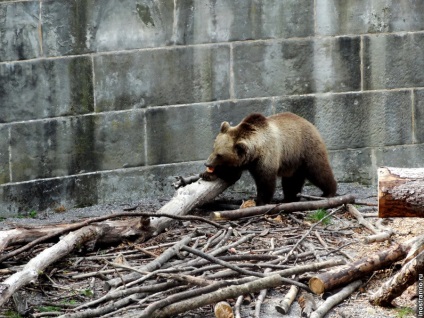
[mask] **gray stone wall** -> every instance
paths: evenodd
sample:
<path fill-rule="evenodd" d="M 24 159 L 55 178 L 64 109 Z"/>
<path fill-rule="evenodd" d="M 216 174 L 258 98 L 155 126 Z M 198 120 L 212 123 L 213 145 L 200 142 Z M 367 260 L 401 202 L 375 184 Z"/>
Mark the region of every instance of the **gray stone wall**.
<path fill-rule="evenodd" d="M 404 0 L 246 0 L 242 1 L 224 0 L 56 0 L 18 1 L 0 0 L 0 216 L 7 216 L 30 211 L 139 200 L 153 196 L 166 197 L 174 192 L 170 185 L 174 176 L 198 173 L 211 149 L 213 140 L 222 121 L 227 120 L 235 124 L 252 111 L 269 114 L 285 111 L 292 111 L 312 121 L 321 132 L 329 148 L 332 165 L 338 181 L 376 184 L 376 167 L 384 165 L 418 167 L 424 165 L 424 2 Z M 248 181 L 237 186 L 252 186 Z"/>

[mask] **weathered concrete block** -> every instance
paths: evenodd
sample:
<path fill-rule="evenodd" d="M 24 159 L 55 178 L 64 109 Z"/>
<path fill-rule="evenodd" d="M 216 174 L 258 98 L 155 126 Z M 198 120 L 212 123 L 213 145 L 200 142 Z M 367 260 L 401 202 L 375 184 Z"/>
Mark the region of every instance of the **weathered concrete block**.
<path fill-rule="evenodd" d="M 93 152 L 95 140 L 94 137 L 94 116 L 77 118 L 73 117 L 69 118 L 62 118 L 48 121 L 17 124 L 11 127 L 11 147 L 12 157 L 11 161 L 12 181 L 16 182 L 36 179 L 70 175 L 90 171 L 96 171 L 100 161 L 99 154 Z"/>
<path fill-rule="evenodd" d="M 95 171 L 143 165 L 145 161 L 143 112 L 129 112 L 127 113 L 112 113 L 104 115 L 63 118 L 48 121 L 17 124 L 11 127 L 11 145 L 12 157 L 11 164 L 13 182 L 70 175 Z"/>
<path fill-rule="evenodd" d="M 60 0 L 58 1 L 44 1 L 42 7 L 44 49 L 46 56 L 52 56 L 87 53 L 92 52 L 110 51 L 162 46 L 170 44 L 173 32 L 174 0 L 164 0 L 160 1 L 144 0 L 139 1 L 129 0 L 120 1 L 118 6 L 114 0 L 78 0 L 74 1 Z"/>
<path fill-rule="evenodd" d="M 37 180 L 29 182 L 9 184 L 0 186 L 0 216 L 7 217 L 26 214 L 33 210 L 40 211 L 57 208 L 61 206 L 66 208 L 90 206 L 96 204 L 98 195 L 97 186 L 99 182 L 100 174 L 90 174 L 84 175 L 49 179 Z"/>
<path fill-rule="evenodd" d="M 417 71 L 424 67 L 424 52 L 422 49 L 424 45 L 424 34 L 420 33 L 409 33 L 407 34 L 381 35 L 379 36 L 364 36 L 364 88 L 369 90 L 414 87 L 420 87 L 424 86 L 424 73 Z"/>
<path fill-rule="evenodd" d="M 388 92 L 356 93 L 329 95 L 323 95 L 281 98 L 276 101 L 276 112 L 291 111 L 313 122 L 320 132 L 324 139 L 328 148 L 333 149 L 376 147 L 384 145 L 408 144 L 412 142 L 412 134 L 411 93 L 407 91 L 392 91 Z"/>
<path fill-rule="evenodd" d="M 413 121 L 414 137 L 414 143 L 424 143 L 424 90 L 420 89 L 413 92 L 414 96 L 414 110 L 413 117 L 414 123 Z"/>
<path fill-rule="evenodd" d="M 0 112 L 0 122 L 8 122 L 80 114 L 88 113 L 93 111 L 93 97 L 92 70 L 91 59 L 88 57 L 77 57 L 73 58 L 48 60 L 40 60 L 28 62 L 5 64 L 0 64 L 0 86 L 1 106 L 8 111 Z"/>
<path fill-rule="evenodd" d="M 41 41 L 38 31 L 39 31 L 39 3 L 34 1 L 24 2 L 0 3 L 0 62 L 5 61 L 22 60 L 40 57 Z"/>
<path fill-rule="evenodd" d="M 386 166 L 398 167 L 417 168 L 422 168 L 424 165 L 424 144 L 420 144 L 418 145 L 401 145 L 389 147 L 380 147 L 373 149 L 376 165 L 377 167 Z M 377 170 L 376 172 L 375 181 L 377 176 Z"/>
<path fill-rule="evenodd" d="M 5 126 L 0 126 L 0 184 L 6 183 L 10 181 L 9 168 L 9 127 Z"/>
<path fill-rule="evenodd" d="M 211 42 L 220 42 L 255 39 L 301 37 L 311 36 L 314 32 L 314 13 L 313 2 L 308 0 L 287 0 L 283 1 L 273 0 L 259 0 L 234 1 L 220 0 L 216 1 L 204 0 L 177 0 L 176 11 L 177 23 L 175 39 L 178 44 L 191 44 Z"/>
<path fill-rule="evenodd" d="M 104 170 L 143 166 L 145 163 L 145 126 L 144 111 L 133 111 L 131 112 L 123 112 L 102 114 L 94 117 L 95 128 L 94 137 L 94 149 L 92 150 L 96 155 L 99 161 L 97 165 L 97 170 Z"/>
<path fill-rule="evenodd" d="M 260 112 L 270 116 L 272 109 L 271 100 L 241 101 L 236 103 L 228 102 L 174 107 L 168 108 L 151 108 L 146 111 L 147 131 L 147 162 L 150 166 L 154 164 L 173 163 L 187 161 L 205 160 L 209 155 L 212 149 L 214 140 L 219 131 L 222 121 L 229 121 L 234 125 L 251 112 Z"/>
<path fill-rule="evenodd" d="M 360 90 L 360 59 L 359 55 L 360 43 L 359 37 L 343 37 L 334 39 L 315 39 L 275 41 L 269 42 L 242 43 L 234 46 L 234 81 L 235 95 L 240 98 L 302 94 L 334 91 L 338 92 Z"/>
<path fill-rule="evenodd" d="M 0 186 L 0 217 L 9 217 L 27 213 L 33 210 L 40 211 L 57 208 L 62 206 L 67 209 L 101 204 L 128 203 L 161 199 L 169 200 L 176 191 L 172 186 L 176 176 L 186 176 L 198 174 L 203 170 L 203 162 L 186 163 L 166 165 L 162 166 L 119 169 L 111 171 L 99 172 L 67 177 L 38 180 L 27 182 L 9 184 Z"/>
<path fill-rule="evenodd" d="M 319 97 L 315 96 L 292 96 L 276 98 L 275 105 L 276 113 L 291 112 L 296 114 L 304 118 L 312 123 L 316 125 L 315 122 L 316 122 L 315 117 L 317 114 L 317 110 L 316 108 L 317 104 L 316 100 L 322 95 L 319 95 Z"/>
<path fill-rule="evenodd" d="M 94 58 L 95 70 L 97 111 L 103 111 L 137 108 L 149 106 L 203 102 L 225 99 L 229 99 L 230 77 L 230 51 L 228 46 L 221 45 L 210 47 L 193 47 L 158 50 L 150 50 L 121 54 L 99 56 Z"/>
<path fill-rule="evenodd" d="M 373 177 L 375 174 L 376 167 L 373 166 L 372 161 L 372 152 L 371 148 L 362 148 L 360 149 L 349 149 L 334 151 L 329 151 L 329 158 L 335 177 L 338 182 L 357 182 L 368 185 L 373 184 Z"/>
<path fill-rule="evenodd" d="M 330 0 L 317 0 L 316 3 L 317 34 L 324 35 L 356 34 L 371 33 L 409 31 L 419 31 L 424 29 L 424 18 L 422 14 L 424 7 L 424 3 L 420 1 L 397 0 L 399 1 L 383 0 L 370 1 L 366 0 L 346 1 Z"/>

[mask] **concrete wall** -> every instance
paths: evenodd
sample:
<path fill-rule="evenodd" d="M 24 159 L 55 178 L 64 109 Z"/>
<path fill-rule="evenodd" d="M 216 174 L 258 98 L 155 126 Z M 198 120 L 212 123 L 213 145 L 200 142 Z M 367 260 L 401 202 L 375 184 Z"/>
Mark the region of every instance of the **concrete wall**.
<path fill-rule="evenodd" d="M 175 175 L 198 173 L 210 151 L 221 121 L 226 120 L 236 123 L 252 111 L 271 114 L 283 111 L 293 111 L 315 123 L 327 143 L 337 180 L 348 182 L 376 183 L 376 167 L 383 165 L 418 167 L 424 164 L 424 17 L 424 2 L 407 0 L 242 0 L 64 0 L 16 1 L 0 0 L 0 215 L 5 216 L 35 210 L 137 200 L 153 196 L 168 196 L 174 191 L 169 185 Z"/>

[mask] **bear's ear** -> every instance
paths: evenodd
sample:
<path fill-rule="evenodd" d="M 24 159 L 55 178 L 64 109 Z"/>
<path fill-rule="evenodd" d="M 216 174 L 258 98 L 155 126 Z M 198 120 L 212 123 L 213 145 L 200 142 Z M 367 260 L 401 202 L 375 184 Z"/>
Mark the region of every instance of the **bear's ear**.
<path fill-rule="evenodd" d="M 235 147 L 235 151 L 236 151 L 238 156 L 241 157 L 245 155 L 248 151 L 248 147 L 246 143 L 244 142 L 237 142 L 234 147 Z"/>
<path fill-rule="evenodd" d="M 227 121 L 223 121 L 225 122 L 222 122 L 220 130 L 221 133 L 226 133 L 230 127 L 230 125 Z"/>

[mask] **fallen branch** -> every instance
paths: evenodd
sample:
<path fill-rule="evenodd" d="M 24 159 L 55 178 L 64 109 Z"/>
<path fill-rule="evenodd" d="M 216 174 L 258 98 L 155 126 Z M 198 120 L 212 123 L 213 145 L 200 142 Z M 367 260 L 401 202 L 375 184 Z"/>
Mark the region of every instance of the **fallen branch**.
<path fill-rule="evenodd" d="M 261 306 L 265 299 L 267 294 L 267 289 L 262 289 L 260 292 L 255 304 L 255 312 L 254 317 L 256 318 L 260 318 L 260 312 Z M 266 268 L 264 272 L 266 274 L 270 272 L 271 272 L 271 270 L 270 268 Z"/>
<path fill-rule="evenodd" d="M 277 287 L 284 283 L 282 279 L 279 275 L 273 275 L 267 277 L 258 279 L 251 282 L 236 286 L 231 286 L 220 289 L 212 293 L 205 294 L 183 301 L 173 304 L 153 313 L 152 318 L 168 317 L 194 309 L 230 298 L 234 298 L 240 295 L 257 292 L 263 289 Z"/>
<path fill-rule="evenodd" d="M 12 275 L 0 284 L 0 307 L 4 305 L 5 303 L 12 295 L 16 291 L 27 284 L 36 280 L 39 274 L 43 272 L 45 268 L 56 261 L 61 259 L 68 254 L 74 249 L 83 245 L 90 241 L 94 240 L 103 234 L 103 229 L 100 227 L 87 226 L 79 230 L 70 233 L 63 238 L 56 244 L 51 247 L 46 249 L 28 262 L 21 271 Z"/>
<path fill-rule="evenodd" d="M 378 234 L 379 232 L 373 225 L 366 220 L 364 218 L 360 212 L 351 204 L 347 204 L 346 207 L 348 212 L 357 219 L 358 223 L 363 226 L 370 230 L 373 234 Z"/>
<path fill-rule="evenodd" d="M 322 208 L 330 208 L 337 207 L 344 204 L 349 203 L 354 203 L 355 197 L 351 195 L 342 196 L 324 199 L 317 201 L 296 202 L 288 203 L 282 203 L 276 205 L 272 204 L 235 210 L 224 211 L 216 212 L 212 212 L 209 217 L 213 220 L 234 220 L 239 219 L 243 217 L 248 217 L 257 215 L 268 214 L 274 214 L 283 212 L 287 213 L 288 212 L 300 211 L 309 210 L 316 210 Z"/>
<path fill-rule="evenodd" d="M 122 212 L 103 216 L 91 218 L 74 224 L 61 224 L 51 225 L 44 227 L 26 229 L 22 228 L 4 231 L 0 232 L 0 250 L 12 244 L 18 244 L 29 243 L 22 247 L 0 256 L 0 263 L 23 252 L 28 250 L 37 245 L 69 232 L 76 230 L 93 223 L 101 222 L 99 226 L 110 228 L 104 236 L 98 238 L 96 243 L 101 244 L 109 244 L 122 242 L 125 238 L 137 237 L 141 242 L 152 236 L 152 230 L 149 220 L 132 219 L 112 221 L 106 221 L 109 219 L 127 217 L 160 217 L 181 220 L 199 221 L 207 223 L 219 228 L 227 228 L 217 223 L 202 217 L 196 216 L 191 216 L 175 215 L 167 213 L 129 212 Z"/>
<path fill-rule="evenodd" d="M 151 262 L 145 265 L 138 268 L 139 271 L 150 272 L 161 267 L 167 261 L 178 253 L 182 246 L 189 243 L 191 239 L 196 233 L 191 233 L 178 242 L 168 249 L 157 258 Z M 112 279 L 106 282 L 105 287 L 110 288 L 119 286 L 121 283 L 125 284 L 143 276 L 139 273 L 133 272 L 133 273 L 120 277 Z"/>
<path fill-rule="evenodd" d="M 362 283 L 362 281 L 358 280 L 351 283 L 345 287 L 339 292 L 327 298 L 324 303 L 319 306 L 310 316 L 310 318 L 321 318 L 325 316 L 333 307 L 340 303 L 346 298 L 352 294 Z"/>
<path fill-rule="evenodd" d="M 211 181 L 205 181 L 201 179 L 194 183 L 188 185 L 177 190 L 173 198 L 158 211 L 158 213 L 165 213 L 177 216 L 186 214 L 194 208 L 211 201 L 219 194 L 229 187 L 230 184 L 218 178 L 217 180 Z M 168 227 L 169 227 L 173 220 L 168 218 L 157 218 L 152 220 L 150 225 L 154 230 L 153 235 L 163 232 Z"/>
<path fill-rule="evenodd" d="M 240 309 L 244 298 L 243 295 L 240 295 L 237 299 L 236 303 L 234 307 L 234 310 L 235 318 L 241 318 L 241 309 Z"/>
<path fill-rule="evenodd" d="M 417 238 L 415 238 L 402 244 L 398 244 L 387 250 L 378 253 L 372 256 L 363 258 L 353 263 L 316 275 L 309 280 L 309 286 L 312 292 L 316 294 L 321 294 L 325 291 L 330 290 L 339 286 L 344 285 L 357 279 L 370 274 L 375 271 L 390 266 L 392 263 L 404 258 Z"/>
<path fill-rule="evenodd" d="M 213 292 L 221 288 L 228 286 L 228 282 L 224 281 L 220 281 L 210 285 L 195 289 L 193 289 L 179 293 L 174 294 L 167 297 L 151 304 L 147 307 L 141 312 L 137 314 L 137 318 L 150 318 L 156 310 L 158 310 L 164 307 L 186 299 L 190 299 L 200 294 L 201 295 Z"/>
<path fill-rule="evenodd" d="M 398 273 L 385 282 L 376 293 L 371 296 L 370 301 L 372 304 L 386 307 L 391 306 L 391 302 L 397 297 L 401 295 L 408 287 L 418 281 L 418 273 L 424 273 L 424 251 L 417 256 L 411 260 L 405 265 L 401 269 Z"/>

